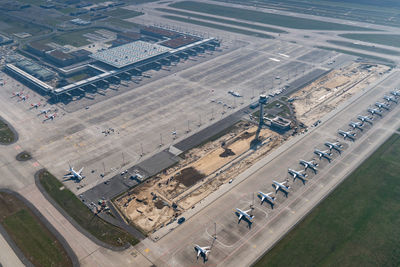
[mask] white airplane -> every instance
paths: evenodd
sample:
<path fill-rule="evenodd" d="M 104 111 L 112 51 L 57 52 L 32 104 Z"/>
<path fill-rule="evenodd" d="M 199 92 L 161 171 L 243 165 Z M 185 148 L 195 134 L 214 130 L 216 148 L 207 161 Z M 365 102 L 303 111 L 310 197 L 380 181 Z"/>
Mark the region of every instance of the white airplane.
<path fill-rule="evenodd" d="M 304 160 L 300 160 L 300 162 L 299 163 L 305 167 L 305 170 L 309 169 L 308 168 L 314 171 L 315 175 L 316 174 L 318 170 L 317 169 L 318 164 L 313 162 L 314 161 L 309 161 L 309 162 Z"/>
<path fill-rule="evenodd" d="M 267 194 L 260 191 L 258 193 L 261 197 L 261 206 L 265 200 L 267 202 L 271 205 L 272 210 L 273 209 L 274 203 L 274 202 L 276 198 L 269 195 L 273 194 L 273 192 L 267 193 Z"/>
<path fill-rule="evenodd" d="M 373 115 L 383 116 L 382 115 L 382 114 L 380 110 L 372 108 L 368 108 L 368 109 L 367 111 Z"/>
<path fill-rule="evenodd" d="M 335 143 L 329 142 L 325 142 L 325 146 L 327 146 L 328 147 L 330 152 L 332 151 L 332 149 L 336 150 L 340 155 L 342 150 L 341 148 L 344 147 L 338 142 L 333 142 Z"/>
<path fill-rule="evenodd" d="M 64 178 L 73 178 L 77 180 L 77 181 L 81 181 L 81 180 L 86 177 L 82 175 L 82 172 L 84 168 L 83 166 L 79 171 L 75 171 L 73 167 L 69 166 L 69 170 L 66 170 L 70 173 L 66 175 L 64 175 Z"/>
<path fill-rule="evenodd" d="M 359 120 L 363 122 L 368 122 L 366 123 L 372 124 L 373 117 L 372 119 L 372 117 L 359 115 L 357 118 Z"/>
<path fill-rule="evenodd" d="M 31 109 L 36 108 L 37 109 L 40 105 L 41 107 L 41 103 L 39 102 L 37 103 L 31 104 Z"/>
<path fill-rule="evenodd" d="M 330 150 L 322 151 L 318 149 L 315 149 L 314 154 L 318 155 L 320 160 L 322 159 L 320 158 L 324 158 L 328 160 L 328 162 L 331 162 L 331 157 L 329 157 L 333 154 L 330 152 L 328 151 Z"/>
<path fill-rule="evenodd" d="M 235 97 L 242 97 L 242 95 L 241 95 L 237 92 L 232 91 L 228 91 L 228 93 Z"/>
<path fill-rule="evenodd" d="M 197 253 L 197 258 L 198 260 L 199 256 L 202 256 L 206 262 L 207 259 L 207 255 L 211 250 L 211 248 L 209 247 L 200 247 L 200 246 L 195 244 L 194 248 Z"/>
<path fill-rule="evenodd" d="M 390 92 L 392 95 L 396 96 L 400 96 L 400 91 L 398 90 L 394 90 Z"/>
<path fill-rule="evenodd" d="M 40 110 L 40 113 L 38 115 L 46 114 L 50 112 L 52 110 L 48 109 L 47 109 Z"/>
<path fill-rule="evenodd" d="M 11 97 L 19 97 L 23 95 L 23 91 L 19 91 L 21 92 L 15 92 L 11 93 L 14 95 Z"/>
<path fill-rule="evenodd" d="M 30 97 L 27 95 L 23 95 L 19 96 L 19 101 L 25 101 Z"/>
<path fill-rule="evenodd" d="M 350 121 L 349 126 L 350 126 L 354 129 L 359 129 L 361 131 L 363 131 L 362 125 L 363 127 L 363 123 L 362 121 L 360 122 L 356 122 Z"/>
<path fill-rule="evenodd" d="M 298 179 L 299 177 L 300 181 L 301 179 L 304 185 L 307 180 L 306 178 L 307 176 L 307 174 L 304 174 L 305 170 L 300 171 L 296 171 L 292 169 L 288 169 L 288 173 L 293 176 L 293 181 L 295 181 L 297 177 Z"/>
<path fill-rule="evenodd" d="M 247 219 L 250 224 L 251 222 L 251 221 L 254 217 L 254 215 L 250 215 L 247 213 L 251 211 L 251 209 L 249 210 L 244 211 L 238 208 L 236 208 L 236 210 L 239 214 L 238 224 L 239 224 L 243 217 Z"/>
<path fill-rule="evenodd" d="M 290 186 L 286 185 L 288 182 L 289 181 L 285 181 L 280 183 L 274 180 L 273 179 L 273 184 L 271 185 L 275 188 L 275 192 L 276 194 L 279 190 L 283 192 L 286 196 L 286 198 L 289 192 Z"/>
<path fill-rule="evenodd" d="M 383 109 L 381 108 L 388 110 L 390 109 L 390 106 L 387 104 L 379 102 L 376 102 L 375 105 L 376 106 L 380 109 Z"/>
<path fill-rule="evenodd" d="M 49 116 L 45 115 L 46 119 L 44 120 L 54 120 L 57 115 L 55 112 L 54 114 L 53 114 Z"/>
<path fill-rule="evenodd" d="M 350 131 L 346 131 L 348 132 L 339 129 L 338 132 L 338 134 L 343 136 L 345 140 L 347 138 L 348 138 L 352 141 L 355 141 L 355 138 L 356 134 Z"/>
<path fill-rule="evenodd" d="M 384 95 L 383 99 L 387 101 L 388 102 L 392 102 L 397 104 L 398 102 L 398 100 L 393 96 Z"/>

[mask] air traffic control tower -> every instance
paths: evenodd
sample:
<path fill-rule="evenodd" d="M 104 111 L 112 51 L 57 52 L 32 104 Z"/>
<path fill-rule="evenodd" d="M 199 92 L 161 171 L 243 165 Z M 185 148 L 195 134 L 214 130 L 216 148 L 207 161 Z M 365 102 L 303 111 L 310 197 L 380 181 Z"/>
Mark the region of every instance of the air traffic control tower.
<path fill-rule="evenodd" d="M 259 102 L 260 109 L 259 116 L 259 123 L 258 128 L 256 134 L 255 140 L 259 141 L 259 134 L 261 130 L 264 123 L 264 106 L 267 102 L 268 98 L 266 95 L 260 95 L 259 99 L 258 103 Z"/>

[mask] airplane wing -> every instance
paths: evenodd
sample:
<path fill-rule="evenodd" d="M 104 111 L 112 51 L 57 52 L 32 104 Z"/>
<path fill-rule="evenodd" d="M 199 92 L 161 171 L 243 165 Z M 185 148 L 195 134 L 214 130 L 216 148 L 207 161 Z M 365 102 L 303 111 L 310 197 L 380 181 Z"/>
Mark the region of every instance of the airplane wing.
<path fill-rule="evenodd" d="M 264 202 L 265 198 L 266 197 L 262 196 L 261 201 L 261 203 Z"/>
<path fill-rule="evenodd" d="M 243 212 L 247 213 L 246 214 L 250 212 L 252 210 L 250 209 Z"/>
<path fill-rule="evenodd" d="M 68 175 L 64 175 L 64 178 L 70 178 L 74 177 L 74 175 L 70 175 L 72 174 Z"/>
<path fill-rule="evenodd" d="M 77 173 L 80 175 L 84 168 L 83 166 Z"/>
<path fill-rule="evenodd" d="M 197 250 L 198 254 L 197 252 L 197 257 L 199 257 L 201 253 L 201 251 L 202 250 L 198 249 Z"/>
<path fill-rule="evenodd" d="M 240 212 L 239 218 L 239 222 L 240 222 L 243 216 L 242 212 L 241 214 Z"/>

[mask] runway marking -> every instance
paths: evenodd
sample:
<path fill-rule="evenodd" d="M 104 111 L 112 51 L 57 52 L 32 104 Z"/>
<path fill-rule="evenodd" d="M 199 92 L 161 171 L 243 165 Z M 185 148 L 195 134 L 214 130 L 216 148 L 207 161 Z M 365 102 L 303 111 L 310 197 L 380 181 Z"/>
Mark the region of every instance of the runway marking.
<path fill-rule="evenodd" d="M 289 58 L 291 56 L 285 55 L 287 54 L 277 53 L 280 55 L 284 57 Z"/>
<path fill-rule="evenodd" d="M 268 58 L 271 60 L 276 62 L 280 62 L 280 60 L 275 58 Z"/>

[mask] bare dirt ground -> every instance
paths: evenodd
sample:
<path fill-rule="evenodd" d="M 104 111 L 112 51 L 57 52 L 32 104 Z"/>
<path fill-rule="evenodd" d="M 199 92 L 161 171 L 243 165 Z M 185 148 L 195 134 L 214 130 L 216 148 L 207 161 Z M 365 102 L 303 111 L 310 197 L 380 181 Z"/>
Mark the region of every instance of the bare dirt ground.
<path fill-rule="evenodd" d="M 185 210 L 190 208 L 217 189 L 223 184 L 234 178 L 240 173 L 256 162 L 256 161 L 281 143 L 283 139 L 280 135 L 267 129 L 262 129 L 260 135 L 265 144 L 257 150 L 252 150 L 249 145 L 254 138 L 257 127 L 247 122 L 240 122 L 228 133 L 215 140 L 193 149 L 187 152 L 179 163 L 160 174 L 128 192 L 114 202 L 129 221 L 148 234 L 171 222 Z"/>
<path fill-rule="evenodd" d="M 389 69 L 389 66 L 361 63 L 353 63 L 338 70 L 334 70 L 325 76 L 319 79 L 290 96 L 296 100 L 293 103 L 297 119 L 307 126 L 310 126 L 326 114 L 335 109 L 338 105 L 358 92 L 380 77 L 380 75 Z"/>

